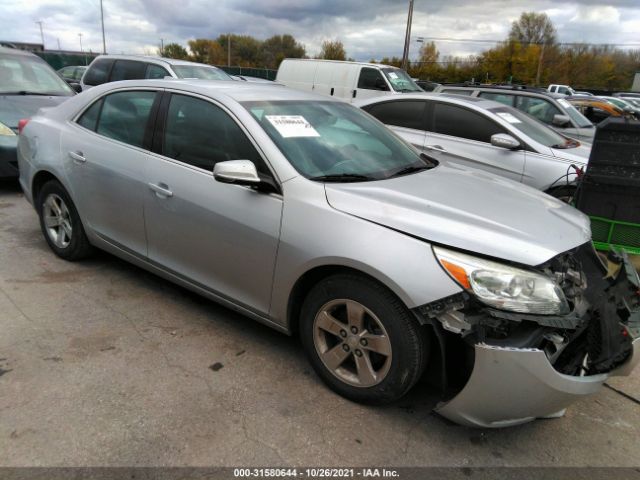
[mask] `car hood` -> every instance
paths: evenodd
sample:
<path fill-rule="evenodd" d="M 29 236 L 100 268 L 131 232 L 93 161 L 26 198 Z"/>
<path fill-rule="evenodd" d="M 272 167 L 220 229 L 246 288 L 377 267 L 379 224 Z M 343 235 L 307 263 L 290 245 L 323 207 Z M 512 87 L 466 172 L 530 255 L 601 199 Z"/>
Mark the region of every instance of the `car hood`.
<path fill-rule="evenodd" d="M 326 183 L 325 187 L 328 203 L 335 209 L 434 243 L 531 266 L 538 265 L 565 251 L 585 243 L 590 240 L 590 229 L 588 217 L 571 207 L 530 187 L 483 172 L 462 169 L 454 166 L 441 165 L 433 170 L 381 181 L 341 184 Z"/>
<path fill-rule="evenodd" d="M 552 152 L 555 157 L 564 159 L 582 164 L 587 164 L 589 158 L 591 150 L 591 144 L 586 145 L 582 144 L 579 146 L 574 148 L 562 149 L 557 149 L 551 148 Z"/>
<path fill-rule="evenodd" d="M 0 95 L 0 122 L 11 128 L 17 129 L 19 120 L 32 117 L 40 108 L 55 106 L 72 97 L 70 96 L 57 96 L 13 95 Z"/>

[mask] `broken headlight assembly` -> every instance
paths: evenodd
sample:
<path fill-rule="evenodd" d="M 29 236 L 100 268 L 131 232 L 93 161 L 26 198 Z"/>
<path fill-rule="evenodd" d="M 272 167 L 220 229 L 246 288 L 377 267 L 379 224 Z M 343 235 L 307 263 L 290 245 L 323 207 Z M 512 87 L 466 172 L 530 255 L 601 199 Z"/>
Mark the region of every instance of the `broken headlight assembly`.
<path fill-rule="evenodd" d="M 483 303 L 494 308 L 513 312 L 544 315 L 565 315 L 569 313 L 569 305 L 562 290 L 553 279 L 537 272 L 513 267 L 505 264 L 438 247 L 433 247 L 434 254 L 443 268 L 457 283 Z"/>

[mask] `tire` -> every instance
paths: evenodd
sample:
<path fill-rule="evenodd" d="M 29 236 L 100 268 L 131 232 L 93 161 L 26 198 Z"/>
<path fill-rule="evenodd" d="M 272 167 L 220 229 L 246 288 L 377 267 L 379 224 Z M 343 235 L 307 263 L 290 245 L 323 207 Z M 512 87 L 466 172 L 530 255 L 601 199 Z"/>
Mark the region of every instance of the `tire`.
<path fill-rule="evenodd" d="M 576 190 L 576 186 L 562 186 L 560 187 L 556 187 L 549 190 L 546 193 L 568 204 L 573 205 L 575 197 Z"/>
<path fill-rule="evenodd" d="M 430 337 L 426 328 L 420 326 L 411 313 L 393 293 L 383 286 L 363 276 L 352 274 L 338 274 L 325 279 L 312 288 L 302 305 L 300 321 L 301 340 L 311 364 L 318 375 L 332 390 L 353 401 L 369 404 L 385 404 L 398 400 L 408 392 L 420 378 L 427 362 Z"/>
<path fill-rule="evenodd" d="M 91 255 L 94 250 L 87 238 L 81 221 L 76 209 L 69 195 L 62 185 L 56 180 L 51 180 L 44 184 L 38 195 L 36 206 L 42 232 L 49 246 L 57 256 L 69 261 L 75 261 L 83 259 Z"/>

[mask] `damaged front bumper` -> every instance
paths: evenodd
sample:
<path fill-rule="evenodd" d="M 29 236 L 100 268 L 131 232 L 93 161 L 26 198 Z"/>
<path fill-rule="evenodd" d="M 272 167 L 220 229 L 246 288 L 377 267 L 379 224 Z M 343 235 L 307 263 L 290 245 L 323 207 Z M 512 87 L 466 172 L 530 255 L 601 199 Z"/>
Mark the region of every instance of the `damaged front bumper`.
<path fill-rule="evenodd" d="M 480 316 L 477 309 L 470 314 L 467 302 L 462 309 L 458 298 L 437 305 L 423 307 L 422 313 L 437 321 L 436 330 L 462 339 L 469 347 L 473 358 L 470 375 L 451 399 L 438 405 L 435 411 L 450 420 L 462 425 L 487 428 L 505 427 L 525 423 L 535 419 L 561 416 L 567 407 L 582 397 L 595 393 L 610 376 L 624 376 L 629 374 L 640 360 L 640 309 L 638 305 L 640 286 L 637 273 L 624 254 L 616 258 L 621 262 L 614 278 L 610 278 L 612 269 L 593 259 L 583 247 L 579 253 L 583 258 L 590 287 L 582 292 L 583 297 L 570 316 L 563 319 L 544 318 L 524 336 L 513 335 L 498 339 L 493 338 L 487 325 L 498 325 L 498 320 L 517 329 L 534 323 L 532 317 L 505 314 L 485 309 Z M 444 370 L 453 367 L 445 357 L 443 353 Z M 617 346 L 616 334 L 625 337 Z M 549 339 L 559 342 L 555 346 Z M 564 345 L 558 340 L 564 337 Z M 443 340 L 440 347 L 446 348 Z"/>
<path fill-rule="evenodd" d="M 511 426 L 528 422 L 538 418 L 547 418 L 562 415 L 567 407 L 582 397 L 596 392 L 610 375 L 628 375 L 640 359 L 640 339 L 634 339 L 632 356 L 621 366 L 613 372 L 586 376 L 576 376 L 562 374 L 555 370 L 542 350 L 534 349 L 501 347 L 482 344 L 475 344 L 475 362 L 471 376 L 462 391 L 451 400 L 438 406 L 436 410 L 439 414 L 461 425 L 490 428 Z"/>

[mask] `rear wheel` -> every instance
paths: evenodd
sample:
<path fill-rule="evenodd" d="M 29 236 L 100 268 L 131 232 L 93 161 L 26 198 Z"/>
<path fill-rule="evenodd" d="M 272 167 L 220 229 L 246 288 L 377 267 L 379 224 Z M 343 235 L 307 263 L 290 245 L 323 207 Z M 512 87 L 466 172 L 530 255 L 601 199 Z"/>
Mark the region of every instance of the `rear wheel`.
<path fill-rule="evenodd" d="M 301 339 L 313 368 L 329 387 L 346 398 L 363 403 L 379 404 L 388 403 L 401 398 L 418 380 L 425 367 L 429 343 L 427 333 L 397 297 L 386 288 L 367 278 L 348 274 L 328 277 L 313 288 L 305 299 L 301 314 Z"/>
<path fill-rule="evenodd" d="M 38 195 L 36 206 L 39 215 L 41 228 L 46 241 L 55 254 L 66 260 L 73 261 L 85 258 L 94 251 L 87 238 L 77 211 L 70 197 L 62 185 L 57 180 L 50 180 L 43 186 Z"/>

